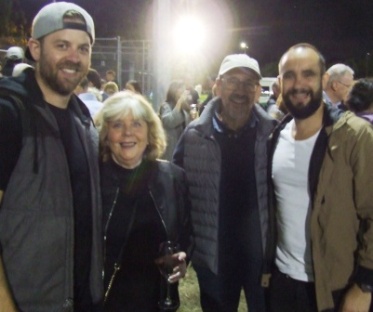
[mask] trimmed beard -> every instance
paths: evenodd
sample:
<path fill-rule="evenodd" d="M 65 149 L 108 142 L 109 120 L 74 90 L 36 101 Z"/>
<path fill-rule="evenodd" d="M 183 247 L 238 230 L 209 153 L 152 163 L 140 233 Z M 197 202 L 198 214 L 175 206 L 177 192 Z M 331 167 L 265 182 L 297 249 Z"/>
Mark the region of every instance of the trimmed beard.
<path fill-rule="evenodd" d="M 322 104 L 322 87 L 321 84 L 315 94 L 312 90 L 300 89 L 293 89 L 289 90 L 286 94 L 283 95 L 284 106 L 285 105 L 291 115 L 296 119 L 305 119 L 313 115 Z M 298 104 L 293 104 L 290 99 L 290 95 L 298 92 L 304 92 L 309 93 L 310 98 L 310 102 L 306 105 Z"/>
<path fill-rule="evenodd" d="M 39 73 L 41 78 L 48 87 L 52 90 L 58 94 L 65 96 L 71 95 L 80 82 L 86 75 L 88 72 L 88 68 L 83 68 L 81 63 L 75 63 L 66 60 L 62 60 L 55 64 L 51 63 L 48 57 L 50 57 L 45 52 L 41 46 L 41 55 L 38 66 L 39 66 Z M 59 80 L 58 75 L 58 69 L 64 66 L 77 70 L 81 76 L 73 81 L 66 82 Z"/>

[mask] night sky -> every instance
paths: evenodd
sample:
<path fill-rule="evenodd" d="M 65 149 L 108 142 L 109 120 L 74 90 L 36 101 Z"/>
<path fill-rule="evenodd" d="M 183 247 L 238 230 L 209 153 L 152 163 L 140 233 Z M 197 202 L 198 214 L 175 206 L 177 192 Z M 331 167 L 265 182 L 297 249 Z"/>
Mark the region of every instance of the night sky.
<path fill-rule="evenodd" d="M 205 18 L 217 28 L 221 23 L 221 18 L 214 18 L 214 11 L 209 9 L 213 6 L 220 6 L 225 8 L 226 15 L 230 15 L 230 40 L 225 44 L 226 52 L 239 52 L 238 44 L 241 39 L 249 43 L 249 54 L 258 59 L 261 64 L 276 62 L 285 50 L 292 45 L 299 42 L 308 42 L 317 46 L 325 56 L 328 64 L 339 62 L 349 63 L 353 58 L 362 60 L 369 51 L 373 56 L 373 0 L 225 0 L 173 0 L 170 2 L 182 4 L 182 10 L 192 10 L 197 8 L 204 11 Z M 147 23 L 152 4 L 152 0 L 70 0 L 86 8 L 95 19 L 97 37 L 111 37 L 120 36 L 125 39 L 150 39 L 149 31 L 150 27 Z M 30 21 L 41 6 L 51 2 L 43 0 L 18 0 Z M 212 41 L 220 38 L 211 38 Z"/>

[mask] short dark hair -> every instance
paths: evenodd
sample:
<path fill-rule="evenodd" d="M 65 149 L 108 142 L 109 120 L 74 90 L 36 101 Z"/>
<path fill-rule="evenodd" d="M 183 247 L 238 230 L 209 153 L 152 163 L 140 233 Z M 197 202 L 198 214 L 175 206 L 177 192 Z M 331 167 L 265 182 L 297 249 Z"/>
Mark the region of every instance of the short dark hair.
<path fill-rule="evenodd" d="M 142 94 L 142 89 L 139 82 L 135 80 L 129 80 L 126 84 L 126 89 L 129 85 L 132 86 L 135 91 L 140 94 Z"/>
<path fill-rule="evenodd" d="M 83 89 L 84 89 L 88 88 L 89 82 L 88 78 L 86 77 L 84 77 L 79 84 L 79 86 Z"/>
<path fill-rule="evenodd" d="M 283 60 L 283 59 L 289 52 L 298 48 L 307 48 L 312 50 L 317 53 L 317 54 L 319 58 L 319 62 L 320 72 L 322 76 L 326 71 L 326 64 L 324 56 L 321 53 L 314 45 L 307 43 L 299 43 L 295 45 L 294 45 L 287 50 L 282 56 L 279 63 L 279 65 L 280 67 Z"/>
<path fill-rule="evenodd" d="M 362 78 L 357 81 L 353 86 L 350 92 L 349 97 L 346 103 L 350 110 L 356 113 L 363 112 L 369 109 L 373 104 L 373 78 Z"/>
<path fill-rule="evenodd" d="M 93 85 L 93 86 L 99 90 L 100 90 L 102 85 L 101 82 L 101 78 L 99 74 L 95 69 L 91 68 L 90 68 L 87 74 L 87 78 Z"/>

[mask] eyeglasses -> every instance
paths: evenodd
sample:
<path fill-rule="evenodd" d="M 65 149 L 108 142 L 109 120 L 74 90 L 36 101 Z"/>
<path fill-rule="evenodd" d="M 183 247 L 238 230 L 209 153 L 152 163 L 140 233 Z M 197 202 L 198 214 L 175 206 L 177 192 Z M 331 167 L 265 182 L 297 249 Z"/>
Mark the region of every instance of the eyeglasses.
<path fill-rule="evenodd" d="M 337 80 L 338 84 L 339 83 L 347 88 L 351 88 L 351 85 L 349 85 Z"/>
<path fill-rule="evenodd" d="M 221 79 L 226 82 L 226 84 L 227 88 L 232 89 L 239 89 L 241 84 L 245 91 L 249 92 L 253 92 L 257 90 L 258 84 L 259 83 L 249 80 L 241 81 L 241 80 L 235 77 L 228 77 Z"/>

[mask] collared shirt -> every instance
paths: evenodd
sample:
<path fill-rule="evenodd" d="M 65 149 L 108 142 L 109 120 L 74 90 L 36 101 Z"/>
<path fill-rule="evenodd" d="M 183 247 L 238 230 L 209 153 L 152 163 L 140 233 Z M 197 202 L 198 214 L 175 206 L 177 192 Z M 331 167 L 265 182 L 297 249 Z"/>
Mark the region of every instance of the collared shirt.
<path fill-rule="evenodd" d="M 213 126 L 214 130 L 220 133 L 225 133 L 225 134 L 237 137 L 244 133 L 250 128 L 255 128 L 259 122 L 259 120 L 254 110 L 252 110 L 252 114 L 250 115 L 249 119 L 245 125 L 243 127 L 236 131 L 230 129 L 220 120 L 219 115 L 217 111 L 215 111 L 213 119 L 212 118 Z"/>
<path fill-rule="evenodd" d="M 338 106 L 338 105 L 342 104 L 342 101 L 339 101 L 335 103 L 334 104 L 328 95 L 324 90 L 323 92 L 323 98 L 324 102 L 325 102 L 330 105 L 334 106 Z"/>

